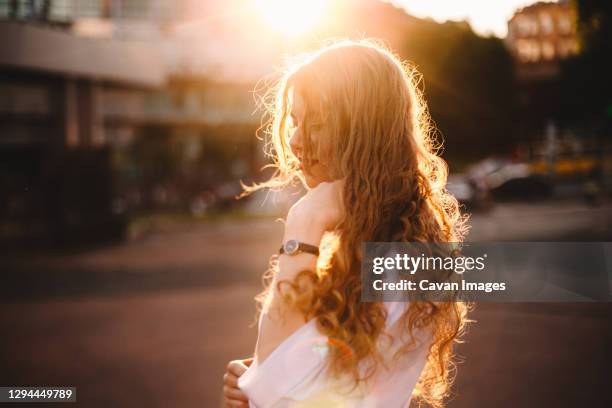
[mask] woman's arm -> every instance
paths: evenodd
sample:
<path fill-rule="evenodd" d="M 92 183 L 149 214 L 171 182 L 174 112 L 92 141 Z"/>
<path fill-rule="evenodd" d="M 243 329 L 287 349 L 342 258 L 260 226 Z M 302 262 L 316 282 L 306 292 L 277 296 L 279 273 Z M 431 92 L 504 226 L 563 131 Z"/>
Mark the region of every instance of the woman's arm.
<path fill-rule="evenodd" d="M 261 330 L 256 348 L 256 355 L 259 363 L 263 362 L 275 348 L 294 332 L 306 323 L 305 317 L 297 310 L 287 307 L 282 300 L 276 284 L 281 280 L 291 280 L 301 271 L 306 269 L 315 270 L 317 261 L 317 256 L 307 253 L 300 253 L 293 255 L 283 254 L 279 256 L 278 271 L 272 282 L 272 288 L 264 308 Z M 340 219 L 342 213 L 341 196 L 341 180 L 329 183 L 322 183 L 310 190 L 290 209 L 285 224 L 283 243 L 292 238 L 304 243 L 318 246 L 324 233 L 335 228 Z"/>
<path fill-rule="evenodd" d="M 265 313 L 262 317 L 262 326 L 256 347 L 256 353 L 259 363 L 263 362 L 278 345 L 292 333 L 306 323 L 304 318 L 298 311 L 287 309 L 284 305 L 276 288 L 276 283 L 280 280 L 293 278 L 296 274 L 305 269 L 312 269 L 316 267 L 317 257 L 311 254 L 298 254 L 294 255 L 280 255 L 278 271 L 272 282 L 272 290 L 263 309 Z M 318 246 L 325 231 L 335 229 L 342 213 L 341 196 L 341 180 L 330 183 L 323 183 L 311 190 L 291 208 L 286 219 L 283 240 L 296 239 L 302 242 Z M 233 360 L 228 364 L 224 378 L 224 394 L 225 402 L 228 407 L 248 407 L 248 399 L 238 386 L 238 380 L 252 363 L 253 359 Z"/>
<path fill-rule="evenodd" d="M 304 316 L 297 310 L 286 306 L 282 301 L 276 284 L 282 280 L 291 281 L 301 270 L 312 270 L 316 269 L 317 256 L 309 253 L 300 253 L 293 255 L 283 254 L 279 256 L 278 265 L 278 271 L 272 282 L 271 290 L 262 316 L 261 329 L 256 347 L 255 353 L 260 363 L 264 361 L 272 351 L 288 337 L 306 323 Z M 318 247 L 324 232 L 316 223 L 309 224 L 296 223 L 288 219 L 283 237 L 283 242 L 293 239 Z"/>

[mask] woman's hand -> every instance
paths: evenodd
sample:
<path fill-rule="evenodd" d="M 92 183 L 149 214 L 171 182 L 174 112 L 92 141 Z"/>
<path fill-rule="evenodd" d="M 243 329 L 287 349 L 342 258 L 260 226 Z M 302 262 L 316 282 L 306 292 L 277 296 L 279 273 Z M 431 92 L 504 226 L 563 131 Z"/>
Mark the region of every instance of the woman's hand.
<path fill-rule="evenodd" d="M 249 358 L 247 359 L 230 361 L 226 367 L 226 371 L 223 377 L 224 384 L 223 391 L 225 405 L 230 408 L 248 408 L 248 399 L 246 396 L 238 386 L 238 379 L 247 369 L 253 363 L 253 358 Z"/>
<path fill-rule="evenodd" d="M 344 212 L 342 200 L 343 179 L 331 182 L 323 182 L 314 188 L 309 190 L 302 198 L 291 207 L 287 216 L 286 229 L 305 228 L 322 232 L 333 230 L 341 220 Z"/>

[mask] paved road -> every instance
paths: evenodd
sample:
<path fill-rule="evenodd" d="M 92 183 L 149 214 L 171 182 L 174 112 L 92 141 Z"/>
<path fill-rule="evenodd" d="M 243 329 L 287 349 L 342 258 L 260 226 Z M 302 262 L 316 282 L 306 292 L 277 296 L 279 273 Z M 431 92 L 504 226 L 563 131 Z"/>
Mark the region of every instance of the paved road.
<path fill-rule="evenodd" d="M 253 298 L 260 288 L 259 277 L 266 266 L 267 255 L 276 249 L 282 226 L 269 221 L 240 222 L 195 226 L 187 231 L 155 234 L 142 240 L 81 253 L 57 255 L 41 254 L 18 254 L 3 258 L 0 318 L 3 334 L 0 338 L 0 385 L 77 385 L 79 406 L 218 407 L 223 367 L 229 359 L 251 354 L 255 338 Z M 612 304 L 537 305 L 479 305 L 474 314 L 475 322 L 459 352 L 466 360 L 459 367 L 455 397 L 449 407 L 495 406 L 500 407 L 531 406 L 611 406 L 609 365 L 612 361 Z M 612 229 L 612 207 L 587 208 L 580 203 L 553 203 L 536 205 L 505 205 L 488 214 L 473 216 L 472 240 L 554 239 L 603 239 Z"/>
<path fill-rule="evenodd" d="M 0 339 L 0 385 L 60 385 L 77 387 L 78 407 L 218 407 L 221 387 L 221 377 L 226 363 L 232 357 L 246 356 L 252 352 L 256 335 L 255 328 L 249 328 L 254 316 L 252 297 L 257 290 L 255 286 L 235 285 L 231 287 L 187 289 L 110 297 L 98 297 L 5 304 L 0 311 L 3 335 Z"/>

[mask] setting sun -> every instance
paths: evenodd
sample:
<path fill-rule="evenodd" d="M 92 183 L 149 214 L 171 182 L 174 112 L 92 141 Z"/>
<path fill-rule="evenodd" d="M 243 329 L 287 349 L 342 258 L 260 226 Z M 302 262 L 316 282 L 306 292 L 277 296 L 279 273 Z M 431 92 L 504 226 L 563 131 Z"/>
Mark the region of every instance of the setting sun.
<path fill-rule="evenodd" d="M 260 12 L 267 21 L 277 30 L 287 35 L 292 36 L 301 34 L 313 27 L 319 22 L 327 6 L 328 0 L 254 0 Z"/>

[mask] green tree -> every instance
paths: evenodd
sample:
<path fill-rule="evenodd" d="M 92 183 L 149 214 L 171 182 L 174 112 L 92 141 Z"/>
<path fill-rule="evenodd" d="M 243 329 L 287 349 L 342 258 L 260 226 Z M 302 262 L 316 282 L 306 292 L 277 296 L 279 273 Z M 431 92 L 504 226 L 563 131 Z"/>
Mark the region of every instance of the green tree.
<path fill-rule="evenodd" d="M 512 58 L 501 40 L 495 37 L 482 37 L 475 34 L 467 23 L 457 22 L 449 22 L 441 24 L 426 20 L 421 20 L 410 27 L 406 34 L 406 39 L 401 49 L 402 55 L 413 61 L 424 76 L 425 93 L 428 99 L 431 114 L 446 141 L 447 153 L 451 156 L 468 156 L 475 157 L 506 150 L 515 143 L 517 110 L 516 86 L 514 78 Z"/>

